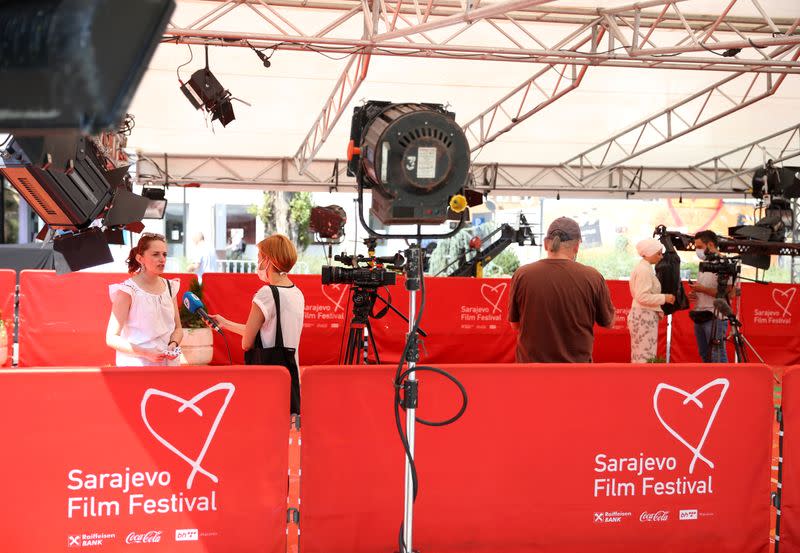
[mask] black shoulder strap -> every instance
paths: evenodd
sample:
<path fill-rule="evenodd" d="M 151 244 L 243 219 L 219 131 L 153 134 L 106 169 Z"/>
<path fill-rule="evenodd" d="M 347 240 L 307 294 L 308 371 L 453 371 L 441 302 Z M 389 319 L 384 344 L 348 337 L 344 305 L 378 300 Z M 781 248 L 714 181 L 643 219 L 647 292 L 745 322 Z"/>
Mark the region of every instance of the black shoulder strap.
<path fill-rule="evenodd" d="M 280 301 L 279 292 L 276 286 L 270 285 L 276 309 L 276 328 L 275 347 L 283 348 L 284 346 L 283 338 L 282 333 L 281 320 Z"/>
<path fill-rule="evenodd" d="M 171 299 L 172 296 L 171 291 L 171 284 L 169 280 L 170 279 L 165 279 L 165 280 L 168 290 Z"/>

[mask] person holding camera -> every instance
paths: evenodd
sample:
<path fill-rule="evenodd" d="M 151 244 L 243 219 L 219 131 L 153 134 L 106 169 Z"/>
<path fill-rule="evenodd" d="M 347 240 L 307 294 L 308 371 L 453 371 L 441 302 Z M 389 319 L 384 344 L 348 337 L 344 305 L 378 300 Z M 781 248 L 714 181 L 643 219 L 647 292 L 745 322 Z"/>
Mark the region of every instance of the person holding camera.
<path fill-rule="evenodd" d="M 631 363 L 645 363 L 656 358 L 658 334 L 658 323 L 664 314 L 660 307 L 666 303 L 671 304 L 675 302 L 675 296 L 671 294 L 665 294 L 661 292 L 661 285 L 653 269 L 653 265 L 657 264 L 663 257 L 663 244 L 655 238 L 649 238 L 636 243 L 636 251 L 642 258 L 632 272 L 629 283 L 632 299 L 632 304 L 628 319 L 628 327 L 631 337 Z"/>
<path fill-rule="evenodd" d="M 303 327 L 305 302 L 303 294 L 291 281 L 288 274 L 297 261 L 297 250 L 287 236 L 280 234 L 274 234 L 258 243 L 258 276 L 265 284 L 254 294 L 247 322 L 243 324 L 231 321 L 218 314 L 209 315 L 224 329 L 241 335 L 246 364 L 261 365 L 280 365 L 288 368 L 291 378 L 291 413 L 298 414 L 300 409 L 299 356 L 299 344 Z"/>
<path fill-rule="evenodd" d="M 136 246 L 131 249 L 127 261 L 130 278 L 119 284 L 109 285 L 112 308 L 106 332 L 106 344 L 116 351 L 116 366 L 126 366 L 178 365 L 179 345 L 183 337 L 177 301 L 180 284 L 179 279 L 166 280 L 162 277 L 167 257 L 167 246 L 164 236 L 143 232 Z"/>
<path fill-rule="evenodd" d="M 714 307 L 714 300 L 718 297 L 719 279 L 717 273 L 710 271 L 703 271 L 702 264 L 696 282 L 691 285 L 690 299 L 695 301 L 694 308 L 688 313 L 694 324 L 695 334 L 699 353 L 704 363 L 728 363 L 725 341 L 727 332 L 727 321 Z M 705 261 L 709 255 L 714 256 L 719 254 L 718 246 L 719 240 L 717 234 L 710 230 L 704 230 L 695 234 L 694 242 L 696 255 L 701 261 Z"/>

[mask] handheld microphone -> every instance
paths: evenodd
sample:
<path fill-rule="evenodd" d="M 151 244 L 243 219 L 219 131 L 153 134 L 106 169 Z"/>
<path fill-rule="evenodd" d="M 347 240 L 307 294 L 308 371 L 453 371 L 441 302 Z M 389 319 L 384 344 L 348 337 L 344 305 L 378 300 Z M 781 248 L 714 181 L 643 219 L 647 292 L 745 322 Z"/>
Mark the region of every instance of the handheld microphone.
<path fill-rule="evenodd" d="M 204 305 L 197 295 L 188 291 L 183 294 L 183 304 L 190 313 L 199 315 L 202 319 L 210 325 L 213 329 L 222 334 L 222 330 L 216 321 L 209 316 L 205 309 Z"/>

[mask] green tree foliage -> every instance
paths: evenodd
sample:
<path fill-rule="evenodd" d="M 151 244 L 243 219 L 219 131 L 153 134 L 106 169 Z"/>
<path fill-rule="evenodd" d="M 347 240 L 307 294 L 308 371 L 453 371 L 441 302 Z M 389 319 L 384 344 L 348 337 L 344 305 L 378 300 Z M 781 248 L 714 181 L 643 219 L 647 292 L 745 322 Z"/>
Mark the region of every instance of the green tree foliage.
<path fill-rule="evenodd" d="M 520 265 L 520 261 L 511 245 L 488 263 L 484 270 L 484 276 L 491 277 L 512 276 Z"/>
<path fill-rule="evenodd" d="M 261 205 L 253 205 L 248 208 L 248 213 L 256 216 L 264 224 L 265 230 L 265 234 L 269 235 L 275 232 L 275 212 L 274 205 L 277 192 L 271 191 L 264 191 Z"/>
<path fill-rule="evenodd" d="M 300 192 L 292 195 L 289 204 L 289 216 L 291 237 L 300 251 L 304 251 L 312 242 L 312 237 L 309 232 L 310 213 L 313 206 L 311 193 L 307 192 Z"/>

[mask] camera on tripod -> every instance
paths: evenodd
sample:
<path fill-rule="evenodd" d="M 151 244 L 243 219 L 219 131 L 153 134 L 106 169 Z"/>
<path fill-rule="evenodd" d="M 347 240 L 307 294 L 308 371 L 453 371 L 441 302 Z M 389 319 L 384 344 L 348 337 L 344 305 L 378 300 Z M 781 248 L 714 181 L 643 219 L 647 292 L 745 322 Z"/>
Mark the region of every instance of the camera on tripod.
<path fill-rule="evenodd" d="M 737 256 L 731 257 L 724 257 L 718 253 L 707 252 L 705 261 L 700 262 L 699 269 L 702 272 L 709 272 L 717 274 L 717 291 L 716 298 L 728 298 L 728 287 L 734 283 L 741 271 L 741 258 Z"/>
<path fill-rule="evenodd" d="M 738 257 L 724 257 L 717 253 L 708 252 L 706 255 L 706 260 L 699 263 L 699 270 L 702 272 L 711 272 L 716 274 L 720 277 L 734 277 L 741 272 L 741 259 Z"/>
<path fill-rule="evenodd" d="M 335 284 L 351 284 L 358 287 L 375 288 L 396 284 L 396 271 L 401 271 L 406 259 L 399 253 L 386 257 L 365 256 L 361 255 L 354 256 L 342 253 L 333 258 L 347 267 L 339 267 L 327 265 L 322 267 L 322 285 Z"/>

